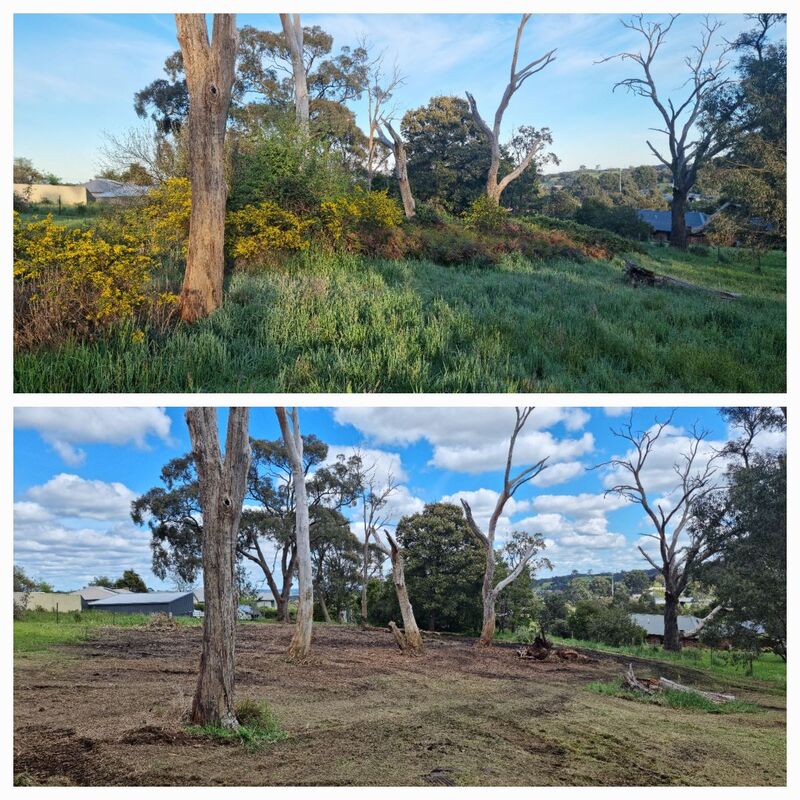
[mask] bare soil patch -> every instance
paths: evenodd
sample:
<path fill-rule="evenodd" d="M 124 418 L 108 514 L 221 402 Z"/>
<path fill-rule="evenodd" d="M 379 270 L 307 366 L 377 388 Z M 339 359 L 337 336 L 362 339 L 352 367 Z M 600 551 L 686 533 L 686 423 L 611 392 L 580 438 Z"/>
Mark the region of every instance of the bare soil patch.
<path fill-rule="evenodd" d="M 317 625 L 311 662 L 300 667 L 284 660 L 293 628 L 276 624 L 241 624 L 237 640 L 237 699 L 267 700 L 288 733 L 288 738 L 258 751 L 187 734 L 185 717 L 195 685 L 201 633 L 199 628 L 156 629 L 104 628 L 87 644 L 50 651 L 46 657 L 16 657 L 14 770 L 20 782 L 77 785 L 646 785 L 664 784 L 783 785 L 786 778 L 785 709 L 776 704 L 776 696 L 749 695 L 750 702 L 764 701 L 765 710 L 759 714 L 715 716 L 651 707 L 585 691 L 587 683 L 619 676 L 620 664 L 613 659 L 556 663 L 519 659 L 513 647 L 474 648 L 468 641 L 439 637 L 426 640 L 426 651 L 420 658 L 401 655 L 388 632 Z"/>

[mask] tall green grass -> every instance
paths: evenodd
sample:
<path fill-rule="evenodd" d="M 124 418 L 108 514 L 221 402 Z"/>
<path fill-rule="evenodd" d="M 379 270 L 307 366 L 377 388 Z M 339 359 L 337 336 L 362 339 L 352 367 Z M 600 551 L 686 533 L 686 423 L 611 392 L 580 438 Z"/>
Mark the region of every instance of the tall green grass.
<path fill-rule="evenodd" d="M 112 626 L 128 627 L 148 624 L 153 619 L 152 615 L 142 614 L 126 614 L 95 610 L 77 612 L 61 613 L 38 611 L 27 611 L 23 620 L 15 620 L 13 624 L 14 653 L 26 653 L 43 652 L 60 645 L 76 644 L 89 639 L 98 628 Z M 199 625 L 202 621 L 188 617 L 174 617 L 177 622 L 184 625 Z"/>
<path fill-rule="evenodd" d="M 785 254 L 770 253 L 761 272 L 742 261 L 717 262 L 713 252 L 703 256 L 652 247 L 633 257 L 646 266 L 706 285 L 742 292 L 740 300 L 727 301 L 697 292 L 668 288 L 632 288 L 623 281 L 621 262 L 532 261 L 512 255 L 494 267 L 447 267 L 428 262 L 379 260 L 311 253 L 259 274 L 235 274 L 229 279 L 224 307 L 193 326 L 182 325 L 164 335 L 152 331 L 142 344 L 132 340 L 130 328 L 104 340 L 15 354 L 15 390 L 22 392 L 179 392 L 183 391 L 426 392 L 640 392 L 779 392 L 785 389 Z"/>
<path fill-rule="evenodd" d="M 715 650 L 707 647 L 686 647 L 677 652 L 664 650 L 661 646 L 653 645 L 621 646 L 615 647 L 596 642 L 568 638 L 552 637 L 553 641 L 568 647 L 578 647 L 606 652 L 631 655 L 640 658 L 663 662 L 680 667 L 703 670 L 716 676 L 740 679 L 752 679 L 771 684 L 778 689 L 786 689 L 786 663 L 776 654 L 769 652 L 762 652 L 752 663 L 752 675 L 747 664 L 732 652 Z"/>

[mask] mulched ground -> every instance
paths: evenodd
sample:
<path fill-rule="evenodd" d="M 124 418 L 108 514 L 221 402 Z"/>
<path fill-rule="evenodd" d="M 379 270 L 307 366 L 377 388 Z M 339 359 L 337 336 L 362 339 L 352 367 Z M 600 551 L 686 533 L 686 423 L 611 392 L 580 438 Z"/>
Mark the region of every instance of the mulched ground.
<path fill-rule="evenodd" d="M 441 637 L 426 639 L 426 653 L 416 658 L 400 654 L 388 632 L 317 625 L 310 663 L 295 666 L 284 658 L 293 628 L 276 624 L 242 624 L 237 633 L 236 699 L 267 700 L 289 734 L 287 739 L 257 752 L 187 733 L 185 716 L 195 687 L 201 628 L 152 629 L 106 628 L 84 645 L 15 660 L 14 770 L 18 782 L 71 785 L 553 785 L 686 783 L 684 765 L 663 760 L 686 746 L 686 720 L 675 714 L 659 746 L 644 746 L 658 722 L 658 712 L 646 706 L 585 692 L 586 683 L 620 675 L 620 664 L 609 658 L 582 664 L 523 661 L 510 646 L 476 650 L 469 642 Z M 741 756 L 722 740 L 720 746 L 706 750 L 707 771 L 694 773 L 699 783 L 712 782 L 717 769 L 732 783 L 778 783 L 786 779 L 769 754 L 785 734 L 785 713 L 771 711 L 768 719 L 744 721 L 753 743 L 763 727 L 763 754 L 752 744 L 753 762 L 723 769 L 718 766 Z M 698 742 L 708 742 L 721 723 L 705 716 L 693 719 Z M 732 737 L 739 736 L 742 723 L 725 718 Z"/>

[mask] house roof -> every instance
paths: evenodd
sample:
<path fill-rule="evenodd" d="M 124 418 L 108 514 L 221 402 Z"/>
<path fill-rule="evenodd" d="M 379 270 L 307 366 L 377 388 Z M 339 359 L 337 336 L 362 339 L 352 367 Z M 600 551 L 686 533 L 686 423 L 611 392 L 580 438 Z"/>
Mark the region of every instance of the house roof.
<path fill-rule="evenodd" d="M 120 591 L 111 588 L 95 585 L 90 585 L 77 591 L 84 601 L 94 601 L 117 595 Z"/>
<path fill-rule="evenodd" d="M 647 635 L 664 636 L 664 619 L 663 615 L 635 613 L 630 615 L 633 621 L 638 625 L 645 629 Z M 700 622 L 700 618 L 690 615 L 678 615 L 678 629 L 682 632 L 687 632 L 693 630 Z"/>
<path fill-rule="evenodd" d="M 670 210 L 637 209 L 637 215 L 640 220 L 648 224 L 654 231 L 659 232 L 670 233 L 672 223 Z M 687 211 L 685 214 L 685 220 L 687 228 L 694 231 L 702 229 L 708 221 L 709 215 L 699 211 Z"/>
<path fill-rule="evenodd" d="M 96 178 L 89 181 L 84 184 L 85 187 L 95 198 L 134 197 L 146 195 L 152 187 L 125 183 L 108 179 Z"/>
<path fill-rule="evenodd" d="M 192 592 L 160 592 L 134 593 L 131 592 L 104 598 L 93 603 L 92 607 L 124 605 L 161 604 L 170 603 L 176 600 L 192 595 Z"/>

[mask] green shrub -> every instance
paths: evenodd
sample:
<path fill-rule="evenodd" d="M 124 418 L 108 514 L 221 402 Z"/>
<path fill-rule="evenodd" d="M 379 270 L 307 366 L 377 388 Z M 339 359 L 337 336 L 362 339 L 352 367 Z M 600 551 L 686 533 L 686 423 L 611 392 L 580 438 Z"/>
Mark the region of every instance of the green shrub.
<path fill-rule="evenodd" d="M 650 235 L 650 226 L 640 220 L 634 208 L 630 206 L 616 206 L 610 205 L 596 198 L 589 197 L 583 200 L 581 208 L 576 211 L 575 218 L 576 222 L 593 227 L 606 229 L 622 236 L 637 240 L 647 240 Z"/>
<path fill-rule="evenodd" d="M 483 231 L 494 232 L 501 230 L 510 217 L 508 211 L 497 202 L 484 193 L 473 201 L 469 207 L 462 215 L 467 228 Z"/>
<path fill-rule="evenodd" d="M 632 621 L 628 611 L 616 606 L 606 606 L 596 601 L 582 601 L 577 603 L 567 622 L 569 628 L 573 637 L 615 646 L 639 644 L 643 642 L 646 634 L 645 630 Z"/>

